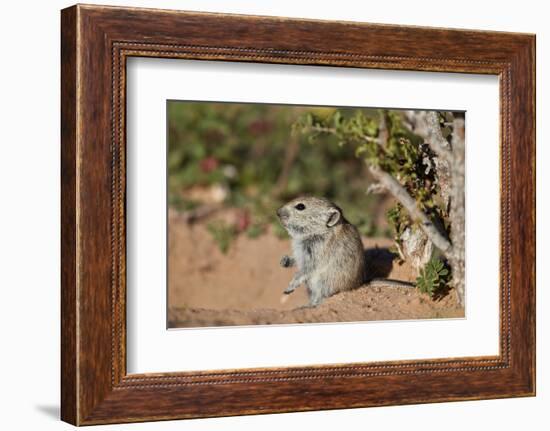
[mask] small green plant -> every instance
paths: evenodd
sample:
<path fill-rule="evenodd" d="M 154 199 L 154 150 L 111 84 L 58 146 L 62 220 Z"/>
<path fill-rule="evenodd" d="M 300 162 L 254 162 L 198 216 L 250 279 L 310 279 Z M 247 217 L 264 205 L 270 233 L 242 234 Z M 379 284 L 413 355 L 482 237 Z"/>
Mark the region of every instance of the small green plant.
<path fill-rule="evenodd" d="M 217 222 L 212 222 L 207 225 L 208 230 L 217 244 L 220 250 L 223 254 L 227 253 L 231 244 L 235 238 L 237 234 L 236 228 L 234 226 L 222 221 L 215 221 Z"/>
<path fill-rule="evenodd" d="M 420 273 L 416 280 L 416 284 L 420 292 L 428 294 L 432 299 L 440 293 L 447 287 L 451 277 L 451 275 L 447 264 L 438 258 L 434 257 L 420 271 Z"/>

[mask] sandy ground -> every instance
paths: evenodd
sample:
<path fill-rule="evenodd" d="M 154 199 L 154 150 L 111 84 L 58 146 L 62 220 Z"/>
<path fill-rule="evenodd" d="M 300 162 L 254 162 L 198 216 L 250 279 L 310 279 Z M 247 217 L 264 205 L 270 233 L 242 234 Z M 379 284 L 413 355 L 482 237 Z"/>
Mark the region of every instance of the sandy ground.
<path fill-rule="evenodd" d="M 171 210 L 169 218 L 168 307 L 169 327 L 192 327 L 319 322 L 344 322 L 357 321 L 464 317 L 464 311 L 457 304 L 452 293 L 435 302 L 413 288 L 400 288 L 366 285 L 354 291 L 341 293 L 327 299 L 319 307 L 307 308 L 307 292 L 302 286 L 289 296 L 281 294 L 292 277 L 294 269 L 280 267 L 279 262 L 282 255 L 290 253 L 290 241 L 280 239 L 268 232 L 255 240 L 240 234 L 231 245 L 227 254 L 222 253 L 207 230 L 204 222 L 189 224 Z M 364 238 L 368 264 L 374 276 L 414 282 L 410 266 L 393 262 L 387 249 L 392 243 L 387 239 Z"/>

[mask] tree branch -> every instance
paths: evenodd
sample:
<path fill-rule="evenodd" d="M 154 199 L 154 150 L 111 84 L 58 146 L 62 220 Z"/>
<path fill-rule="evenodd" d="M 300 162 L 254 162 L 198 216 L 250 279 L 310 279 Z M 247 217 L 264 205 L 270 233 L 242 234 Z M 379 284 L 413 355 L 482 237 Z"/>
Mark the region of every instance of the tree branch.
<path fill-rule="evenodd" d="M 453 159 L 453 155 L 448 142 L 443 135 L 439 123 L 438 113 L 435 111 L 431 111 L 426 114 L 427 129 L 427 134 L 426 139 L 431 149 L 435 152 L 437 156 L 444 160 L 451 165 Z"/>
<path fill-rule="evenodd" d="M 379 183 L 371 183 L 367 189 L 367 194 L 378 194 L 385 193 L 387 190 L 384 186 Z"/>
<path fill-rule="evenodd" d="M 380 185 L 386 188 L 405 208 L 413 219 L 419 222 L 421 228 L 432 242 L 446 257 L 451 255 L 453 247 L 449 241 L 437 228 L 421 210 L 417 207 L 415 199 L 411 197 L 404 187 L 391 175 L 376 166 L 369 166 L 370 173 L 376 178 Z"/>

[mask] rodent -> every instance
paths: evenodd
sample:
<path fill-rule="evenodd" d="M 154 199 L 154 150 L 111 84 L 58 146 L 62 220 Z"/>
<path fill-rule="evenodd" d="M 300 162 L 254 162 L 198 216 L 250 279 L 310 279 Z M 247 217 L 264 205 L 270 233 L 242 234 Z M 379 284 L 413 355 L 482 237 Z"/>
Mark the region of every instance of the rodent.
<path fill-rule="evenodd" d="M 308 290 L 310 306 L 315 306 L 321 303 L 323 299 L 339 292 L 354 289 L 363 284 L 365 268 L 363 256 L 363 247 L 359 233 L 354 225 L 346 220 L 341 209 L 336 205 L 327 199 L 314 197 L 301 197 L 291 201 L 277 210 L 277 214 L 283 226 L 289 234 L 292 240 L 293 257 L 285 256 L 281 259 L 281 266 L 286 267 L 296 266 L 298 269 L 284 293 L 291 294 L 299 285 L 304 284 Z"/>
<path fill-rule="evenodd" d="M 282 225 L 291 237 L 293 256 L 283 256 L 279 264 L 284 267 L 296 266 L 297 270 L 284 293 L 289 294 L 302 284 L 306 286 L 309 296 L 309 306 L 317 306 L 326 298 L 340 292 L 351 290 L 359 287 L 366 282 L 364 251 L 360 235 L 356 227 L 345 218 L 342 209 L 328 199 L 306 196 L 294 199 L 283 206 L 276 211 Z M 414 287 L 409 283 L 391 280 L 377 280 L 369 280 L 369 285 L 374 284 L 396 287 Z"/>

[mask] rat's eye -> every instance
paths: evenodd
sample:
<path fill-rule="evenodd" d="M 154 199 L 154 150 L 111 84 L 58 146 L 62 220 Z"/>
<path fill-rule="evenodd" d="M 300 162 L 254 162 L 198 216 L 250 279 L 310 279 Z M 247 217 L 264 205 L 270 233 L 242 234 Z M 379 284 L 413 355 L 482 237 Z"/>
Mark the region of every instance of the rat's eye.
<path fill-rule="evenodd" d="M 305 209 L 305 205 L 302 203 L 298 203 L 300 204 L 295 205 L 295 208 L 300 211 L 304 210 Z"/>

